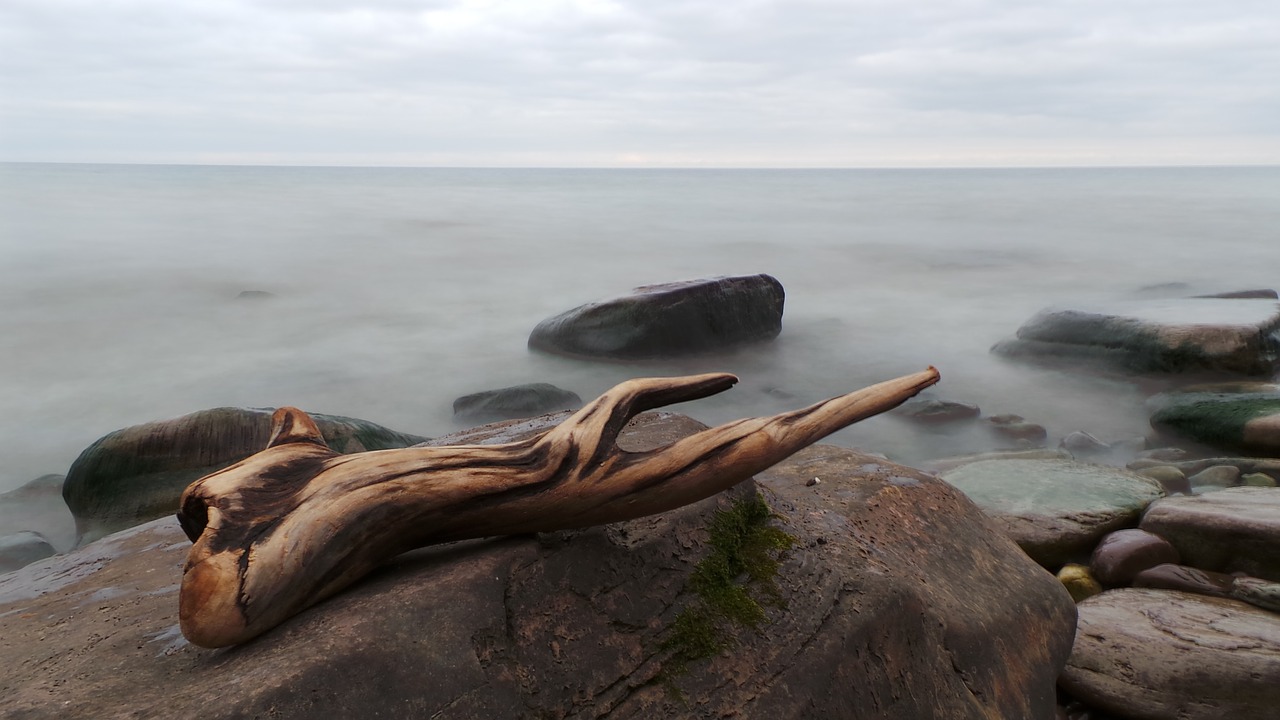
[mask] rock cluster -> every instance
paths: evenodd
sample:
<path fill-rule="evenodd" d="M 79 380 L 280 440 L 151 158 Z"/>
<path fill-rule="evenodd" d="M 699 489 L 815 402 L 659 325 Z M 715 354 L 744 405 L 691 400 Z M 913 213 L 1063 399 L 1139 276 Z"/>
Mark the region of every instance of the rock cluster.
<path fill-rule="evenodd" d="M 846 449 L 819 444 L 726 493 L 663 515 L 581 531 L 457 544 L 413 552 L 362 583 L 243 647 L 211 652 L 186 644 L 178 632 L 176 588 L 188 542 L 172 520 L 158 520 L 0 577 L 0 660 L 8 670 L 3 685 L 5 712 L 21 718 L 187 716 L 212 718 L 350 716 L 437 717 L 746 717 L 973 718 L 1044 718 L 1053 715 L 1056 678 L 1071 644 L 1076 612 L 1064 589 L 990 526 L 966 497 L 930 475 Z M 761 571 L 728 580 L 724 593 L 756 608 L 752 613 L 718 611 L 724 600 L 706 593 L 703 567 L 752 527 L 768 527 L 776 543 Z M 698 427 L 686 418 L 667 413 L 643 415 L 624 433 L 623 444 L 638 449 L 663 444 Z M 528 421 L 456 438 L 449 442 L 502 441 L 544 428 Z M 762 500 L 769 508 L 726 537 L 720 529 L 739 507 Z"/>

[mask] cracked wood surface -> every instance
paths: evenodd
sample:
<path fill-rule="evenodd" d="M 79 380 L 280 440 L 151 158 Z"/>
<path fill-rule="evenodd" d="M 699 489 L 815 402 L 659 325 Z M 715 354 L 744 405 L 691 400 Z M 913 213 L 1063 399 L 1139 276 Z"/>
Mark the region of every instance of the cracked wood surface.
<path fill-rule="evenodd" d="M 699 501 L 739 483 L 839 429 L 892 408 L 938 381 L 938 372 L 932 368 L 772 417 L 746 419 L 707 429 L 652 451 L 630 452 L 616 447 L 617 435 L 632 417 L 646 410 L 708 396 L 730 388 L 738 379 L 726 373 L 632 380 L 620 384 L 545 434 L 508 445 L 423 447 L 339 456 L 327 447 L 311 419 L 298 409 L 282 408 L 276 412 L 272 437 L 264 451 L 193 483 L 183 494 L 178 519 L 193 544 L 184 570 L 178 605 L 182 632 L 191 642 L 210 648 L 246 642 L 361 578 L 387 559 L 413 548 L 468 538 L 581 528 L 651 515 Z"/>

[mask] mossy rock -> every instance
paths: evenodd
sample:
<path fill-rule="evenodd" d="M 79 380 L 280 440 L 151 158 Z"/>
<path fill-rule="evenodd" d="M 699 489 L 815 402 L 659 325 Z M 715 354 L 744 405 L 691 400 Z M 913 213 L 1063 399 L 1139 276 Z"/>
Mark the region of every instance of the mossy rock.
<path fill-rule="evenodd" d="M 1154 429 L 1205 445 L 1226 450 L 1268 456 L 1280 455 L 1280 385 L 1256 383 L 1230 384 L 1199 386 L 1156 396 L 1148 404 L 1153 410 L 1149 421 Z"/>
<path fill-rule="evenodd" d="M 228 466 L 264 449 L 270 436 L 272 409 L 226 407 L 199 411 L 178 418 L 142 424 L 111 432 L 85 449 L 70 467 L 61 493 L 76 520 L 78 544 L 175 512 L 181 492 L 194 480 Z M 406 447 L 426 440 L 422 437 L 401 433 L 364 420 L 339 416 L 312 414 L 329 446 L 341 454 Z"/>
<path fill-rule="evenodd" d="M 1085 559 L 1103 536 L 1115 530 L 1136 525 L 1143 510 L 1152 502 L 1164 496 L 1166 492 L 1157 481 L 1126 470 L 1065 460 L 988 460 L 960 466 L 942 474 L 942 478 L 962 491 L 980 507 L 1029 555 L 1043 566 L 1055 570 L 1066 562 Z"/>

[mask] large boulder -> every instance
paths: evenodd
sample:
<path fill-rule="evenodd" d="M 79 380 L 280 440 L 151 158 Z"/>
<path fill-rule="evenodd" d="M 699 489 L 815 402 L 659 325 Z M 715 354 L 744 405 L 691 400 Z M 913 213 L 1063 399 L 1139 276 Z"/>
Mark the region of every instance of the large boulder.
<path fill-rule="evenodd" d="M 1147 402 L 1152 412 L 1149 423 L 1158 431 L 1216 448 L 1275 457 L 1280 455 L 1280 385 L 1268 383 L 1222 383 L 1194 386 L 1157 395 Z"/>
<path fill-rule="evenodd" d="M 453 404 L 454 420 L 473 422 L 492 422 L 498 420 L 524 418 L 562 410 L 579 408 L 582 404 L 581 398 L 575 393 L 547 383 L 531 383 L 474 393 L 457 398 Z"/>
<path fill-rule="evenodd" d="M 1205 570 L 1228 573 L 1238 572 L 1274 581 L 1280 581 L 1280 488 L 1262 487 L 1237 487 L 1200 495 L 1169 497 L 1154 503 L 1148 508 L 1141 521 L 1141 528 L 1164 538 L 1176 547 L 1184 564 Z"/>
<path fill-rule="evenodd" d="M 1106 307 L 1086 309 L 1045 309 L 1031 318 L 1017 332 L 1015 338 L 1001 342 L 992 348 L 993 352 L 1011 357 L 1041 357 L 1059 360 L 1097 359 L 1112 362 L 1135 372 L 1163 372 L 1223 371 L 1248 375 L 1272 375 L 1280 361 L 1280 303 L 1270 299 L 1188 298 L 1184 299 L 1120 302 Z"/>
<path fill-rule="evenodd" d="M 66 504 L 74 515 L 79 545 L 150 519 L 176 513 L 180 493 L 194 480 L 226 467 L 264 449 L 270 437 L 272 409 L 226 407 L 200 411 L 173 419 L 142 424 L 111 432 L 85 449 L 71 466 L 62 490 Z M 402 433 L 362 420 L 338 416 L 312 414 L 330 447 L 341 453 L 406 447 L 426 440 L 418 436 Z"/>
<path fill-rule="evenodd" d="M 998 526 L 1029 555 L 1046 568 L 1054 569 L 1071 560 L 1086 560 L 1100 539 L 1112 531 L 1136 525 L 1143 510 L 1153 501 L 1165 495 L 1158 482 L 1125 470 L 1067 460 L 1026 460 L 1004 459 L 982 461 L 963 465 L 943 473 L 941 477 L 961 490 L 989 514 Z"/>
<path fill-rule="evenodd" d="M 67 550 L 73 546 L 76 534 L 74 517 L 62 497 L 62 492 L 65 476 L 58 474 L 49 474 L 37 478 L 18 488 L 0 495 L 0 535 L 9 535 L 24 531 L 40 533 L 56 550 Z"/>
<path fill-rule="evenodd" d="M 161 519 L 0 578 L 0 665 L 6 668 L 4 711 L 15 718 L 197 716 L 204 718 L 425 717 L 799 718 L 1046 718 L 1054 714 L 1055 682 L 1071 644 L 1076 610 L 1061 586 L 992 528 L 973 504 L 937 478 L 846 449 L 816 445 L 727 493 L 657 516 L 587 530 L 451 544 L 405 554 L 366 580 L 242 647 L 210 652 L 187 644 L 178 632 L 176 591 L 188 543 L 175 522 Z M 687 417 L 646 413 L 623 432 L 624 447 L 639 449 L 665 443 L 697 428 Z M 496 443 L 546 428 L 544 420 L 518 422 L 482 437 Z"/>
<path fill-rule="evenodd" d="M 1079 624 L 1071 657 L 1059 681 L 1064 689 L 1090 707 L 1135 720 L 1271 720 L 1280 708 L 1280 615 L 1238 601 L 1164 590 L 1124 589 L 1105 592 L 1079 604 Z"/>
<path fill-rule="evenodd" d="M 761 274 L 749 276 L 719 277 L 638 287 L 630 294 L 581 306 L 544 320 L 535 327 L 528 340 L 529 348 L 565 355 L 625 360 L 657 358 L 708 353 L 775 338 L 781 330 L 785 290 L 773 276 Z"/>

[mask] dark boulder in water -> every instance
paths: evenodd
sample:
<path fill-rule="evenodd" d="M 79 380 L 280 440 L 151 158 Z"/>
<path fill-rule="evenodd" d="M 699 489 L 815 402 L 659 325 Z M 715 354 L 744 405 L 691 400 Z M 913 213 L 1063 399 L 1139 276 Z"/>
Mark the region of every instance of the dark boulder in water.
<path fill-rule="evenodd" d="M 525 418 L 557 411 L 577 409 L 582 406 L 582 400 L 577 394 L 548 383 L 531 383 L 470 394 L 456 399 L 453 404 L 454 417 L 459 420 L 477 422 L 490 422 L 498 420 Z"/>
<path fill-rule="evenodd" d="M 1152 412 L 1149 423 L 1157 431 L 1217 448 L 1274 457 L 1280 455 L 1280 385 L 1268 383 L 1220 383 L 1187 387 L 1155 396 L 1147 402 Z"/>
<path fill-rule="evenodd" d="M 24 531 L 0 537 L 0 573 L 9 572 L 23 567 L 31 563 L 55 554 L 56 550 L 41 533 L 31 531 Z"/>
<path fill-rule="evenodd" d="M 1096 359 L 1109 362 L 1134 372 L 1184 372 L 1217 371 L 1251 375 L 1271 375 L 1280 365 L 1280 301 L 1265 299 L 1186 298 L 1182 299 L 1125 302 L 1098 309 L 1049 309 L 1040 312 L 1018 329 L 1016 337 L 996 344 L 991 351 L 1010 357 L 1039 357 L 1060 360 Z"/>
<path fill-rule="evenodd" d="M 647 359 L 714 352 L 775 338 L 781 330 L 785 290 L 778 280 L 766 274 L 749 276 L 719 277 L 638 287 L 627 295 L 581 306 L 542 321 L 532 331 L 528 343 L 530 348 L 558 354 L 626 360 Z"/>
<path fill-rule="evenodd" d="M 142 424 L 112 432 L 90 445 L 72 464 L 63 487 L 63 497 L 75 518 L 79 545 L 154 518 L 176 513 L 180 493 L 194 480 L 228 466 L 264 449 L 271 434 L 271 409 L 226 407 L 195 412 L 178 418 Z M 315 414 L 315 419 L 330 447 L 341 453 L 406 447 L 426 440 L 422 437 L 401 433 L 367 421 L 352 418 Z"/>

